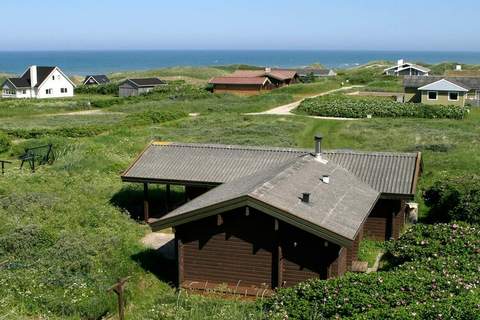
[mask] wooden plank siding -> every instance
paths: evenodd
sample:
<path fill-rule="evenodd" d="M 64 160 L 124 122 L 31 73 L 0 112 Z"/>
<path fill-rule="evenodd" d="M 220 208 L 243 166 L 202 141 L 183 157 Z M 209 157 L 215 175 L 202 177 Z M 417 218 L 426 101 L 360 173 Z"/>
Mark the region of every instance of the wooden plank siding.
<path fill-rule="evenodd" d="M 179 283 L 186 287 L 210 287 L 215 284 L 241 288 L 263 288 L 272 289 L 282 285 L 291 286 L 311 278 L 327 278 L 342 275 L 346 269 L 346 251 L 339 246 L 282 222 L 276 221 L 273 217 L 251 208 L 244 207 L 221 214 L 221 218 L 214 216 L 185 224 L 176 227 L 177 250 L 178 254 Z"/>
<path fill-rule="evenodd" d="M 391 238 L 397 239 L 398 238 L 405 223 L 406 212 L 406 204 L 404 200 L 384 199 L 380 199 L 375 206 L 367 220 L 364 226 L 364 235 L 370 239 L 381 241 L 389 240 Z"/>

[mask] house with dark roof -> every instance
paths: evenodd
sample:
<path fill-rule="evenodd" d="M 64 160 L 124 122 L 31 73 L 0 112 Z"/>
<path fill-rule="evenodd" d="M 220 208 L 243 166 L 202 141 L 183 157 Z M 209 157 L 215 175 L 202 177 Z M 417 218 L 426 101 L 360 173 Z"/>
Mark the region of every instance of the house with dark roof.
<path fill-rule="evenodd" d="M 337 74 L 334 70 L 330 69 L 324 69 L 307 67 L 306 68 L 302 68 L 296 69 L 295 70 L 300 78 L 304 78 L 311 75 L 316 78 L 333 77 L 337 75 Z"/>
<path fill-rule="evenodd" d="M 462 106 L 466 103 L 471 103 L 478 104 L 480 101 L 480 77 L 452 76 L 405 76 L 403 80 L 403 84 L 406 102 L 419 102 L 431 104 L 457 105 Z"/>
<path fill-rule="evenodd" d="M 178 286 L 203 289 L 224 285 L 246 294 L 255 294 L 259 288 L 268 290 L 283 286 L 291 286 L 310 278 L 328 278 L 340 276 L 356 266 L 359 244 L 365 236 L 379 241 L 398 237 L 407 217 L 408 202 L 413 199 L 421 167 L 421 153 L 387 153 L 350 151 L 346 150 L 324 151 L 321 147 L 322 136 L 316 136 L 315 150 L 158 142 L 151 143 L 121 176 L 123 182 L 140 183 L 144 186 L 144 217 L 155 232 L 172 227 L 175 235 L 176 258 L 178 270 Z M 159 215 L 150 215 L 148 184 L 166 184 L 166 208 L 173 209 Z M 169 203 L 170 185 L 181 186 L 185 189 L 185 203 L 174 209 Z"/>
<path fill-rule="evenodd" d="M 105 75 L 87 75 L 84 80 L 83 83 L 83 85 L 97 85 L 106 84 L 110 82 L 110 79 Z"/>
<path fill-rule="evenodd" d="M 31 66 L 18 78 L 7 78 L 2 85 L 2 98 L 55 98 L 72 97 L 74 93 L 75 84 L 68 78 L 60 68 L 53 66 Z"/>
<path fill-rule="evenodd" d="M 276 69 L 266 68 L 263 70 L 237 70 L 228 76 L 216 77 L 212 78 L 209 82 L 213 87 L 213 92 L 216 92 L 220 93 L 225 92 L 243 94 L 253 94 L 292 84 L 298 81 L 299 77 L 295 70 Z"/>
<path fill-rule="evenodd" d="M 121 97 L 136 96 L 147 93 L 155 89 L 156 87 L 161 86 L 166 84 L 166 82 L 157 78 L 141 78 L 137 79 L 128 79 L 123 82 L 119 85 L 119 96 Z"/>
<path fill-rule="evenodd" d="M 420 65 L 408 62 L 406 62 L 402 59 L 401 59 L 397 61 L 397 65 L 384 69 L 384 74 L 388 75 L 397 76 L 413 76 L 411 75 L 420 76 L 428 76 L 430 71 L 432 71 L 430 69 Z"/>

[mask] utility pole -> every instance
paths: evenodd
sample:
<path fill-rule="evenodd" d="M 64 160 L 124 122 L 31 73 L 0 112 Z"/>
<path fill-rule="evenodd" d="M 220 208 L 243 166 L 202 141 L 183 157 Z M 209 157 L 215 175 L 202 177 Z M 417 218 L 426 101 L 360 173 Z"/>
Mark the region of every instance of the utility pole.
<path fill-rule="evenodd" d="M 116 293 L 118 298 L 119 319 L 120 320 L 124 320 L 125 318 L 125 314 L 124 316 L 125 310 L 124 290 L 127 281 L 130 277 L 131 276 L 123 278 L 118 279 L 118 282 L 108 289 L 108 292 L 112 292 L 112 291 Z"/>

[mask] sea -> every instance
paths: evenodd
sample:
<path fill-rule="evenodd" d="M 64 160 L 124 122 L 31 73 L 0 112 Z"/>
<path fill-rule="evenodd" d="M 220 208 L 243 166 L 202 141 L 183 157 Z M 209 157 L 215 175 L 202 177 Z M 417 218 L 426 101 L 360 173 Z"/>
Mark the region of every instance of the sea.
<path fill-rule="evenodd" d="M 329 68 L 347 68 L 356 66 L 376 60 L 384 60 L 395 61 L 399 59 L 403 59 L 414 62 L 437 63 L 448 61 L 452 62 L 472 64 L 480 64 L 480 52 L 415 51 L 350 51 L 328 50 L 130 50 L 126 51 L 24 51 L 20 52 L 10 51 L 0 51 L 0 72 L 15 74 L 21 73 L 30 65 L 58 65 L 69 75 L 105 74 L 124 71 L 141 70 L 178 66 L 215 66 L 237 64 L 243 64 L 286 68 L 291 67 L 304 67 L 315 63 L 319 63 Z"/>

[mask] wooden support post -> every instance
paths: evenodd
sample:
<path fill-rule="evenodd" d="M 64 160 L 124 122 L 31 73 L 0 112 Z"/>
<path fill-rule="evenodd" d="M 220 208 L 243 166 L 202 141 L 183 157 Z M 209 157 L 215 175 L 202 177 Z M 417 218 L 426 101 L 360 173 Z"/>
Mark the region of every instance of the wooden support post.
<path fill-rule="evenodd" d="M 166 187 L 166 208 L 167 214 L 170 210 L 170 197 L 171 191 L 170 184 L 167 184 Z"/>
<path fill-rule="evenodd" d="M 108 289 L 108 293 L 112 291 L 116 293 L 118 298 L 119 319 L 120 320 L 124 320 L 125 318 L 125 313 L 124 315 L 125 308 L 124 291 L 126 282 L 131 277 L 127 277 L 119 279 L 118 278 L 118 282 Z"/>
<path fill-rule="evenodd" d="M 279 219 L 274 219 L 274 223 L 275 237 L 276 246 L 274 254 L 275 261 L 274 262 L 275 264 L 274 269 L 276 272 L 276 282 L 273 287 L 275 287 L 275 286 L 279 288 L 283 286 L 283 254 L 281 244 L 280 224 L 278 220 Z"/>
<path fill-rule="evenodd" d="M 180 288 L 182 285 L 184 281 L 184 253 L 182 240 L 175 233 L 175 239 L 177 252 L 178 274 L 178 287 Z"/>
<path fill-rule="evenodd" d="M 148 183 L 144 183 L 144 218 L 145 222 L 148 222 L 149 216 L 149 204 L 148 187 Z"/>

